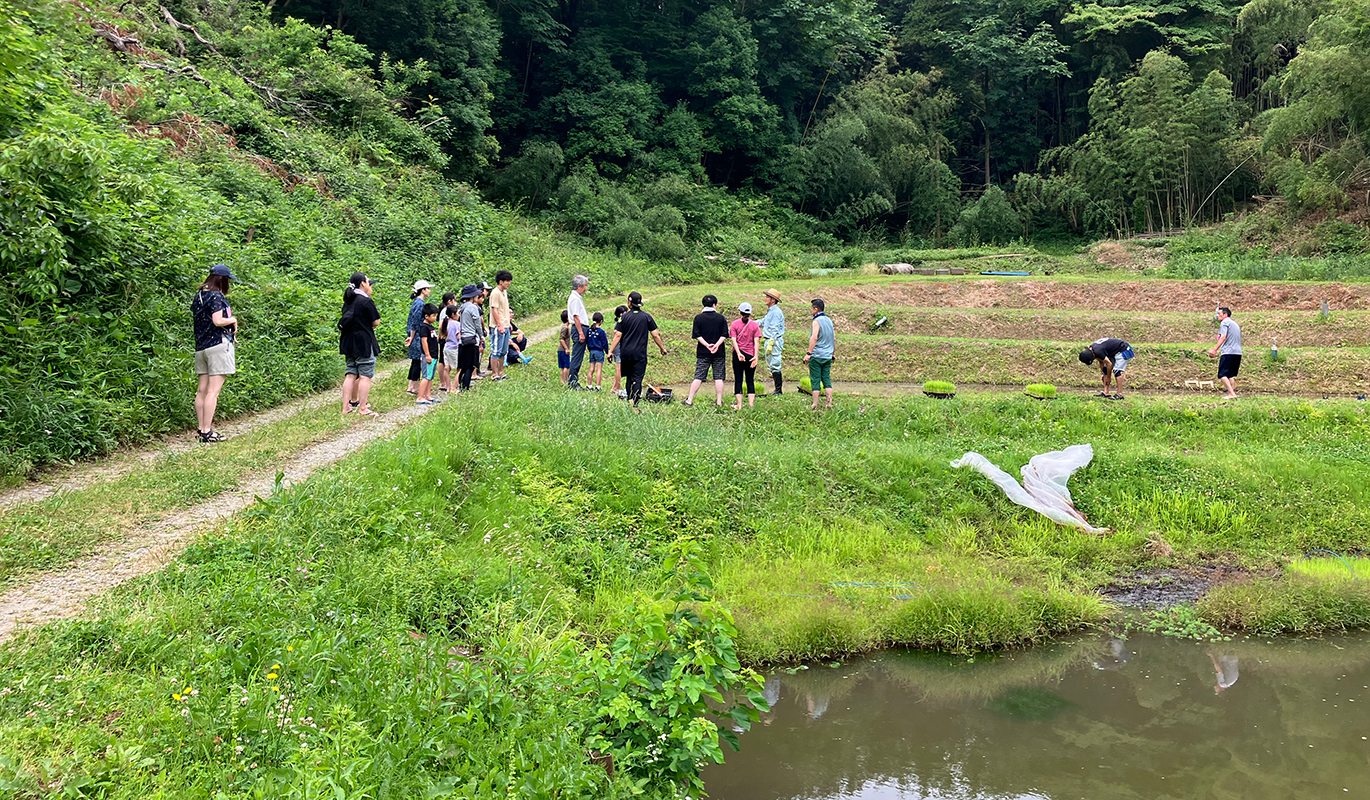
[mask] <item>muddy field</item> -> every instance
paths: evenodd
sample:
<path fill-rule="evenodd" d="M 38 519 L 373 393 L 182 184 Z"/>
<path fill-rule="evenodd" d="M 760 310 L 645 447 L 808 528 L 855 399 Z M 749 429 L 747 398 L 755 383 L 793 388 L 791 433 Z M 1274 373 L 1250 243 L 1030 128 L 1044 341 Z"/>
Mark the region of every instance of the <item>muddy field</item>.
<path fill-rule="evenodd" d="M 1266 283 L 1238 283 L 1218 281 L 1104 281 L 1087 283 L 1044 280 L 992 280 L 968 277 L 960 279 L 833 287 L 821 291 L 825 301 L 842 304 L 862 303 L 940 308 L 1086 309 L 1118 311 L 1211 311 L 1219 303 L 1231 307 L 1238 319 L 1243 312 L 1262 310 L 1317 310 L 1325 298 L 1333 310 L 1370 310 L 1370 286 L 1338 284 Z"/>
<path fill-rule="evenodd" d="M 1089 310 L 1043 311 L 1020 309 L 957 309 L 871 308 L 855 305 L 833 305 L 827 309 L 839 334 L 855 335 L 878 334 L 1006 340 L 1023 339 L 1082 343 L 1110 335 L 1136 343 L 1211 343 L 1216 334 L 1211 311 L 1171 313 L 1147 312 L 1121 313 Z M 1248 347 L 1259 343 L 1267 348 L 1274 337 L 1282 347 L 1370 347 L 1370 312 L 1339 313 L 1323 321 L 1317 311 L 1256 311 L 1238 315 Z"/>

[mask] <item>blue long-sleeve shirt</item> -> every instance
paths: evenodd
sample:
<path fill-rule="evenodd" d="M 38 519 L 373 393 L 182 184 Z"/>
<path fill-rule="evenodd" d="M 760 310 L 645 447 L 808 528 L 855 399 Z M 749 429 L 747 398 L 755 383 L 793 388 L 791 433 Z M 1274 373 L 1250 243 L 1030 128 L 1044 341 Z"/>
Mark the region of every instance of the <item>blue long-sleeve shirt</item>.
<path fill-rule="evenodd" d="M 761 328 L 762 336 L 769 339 L 775 339 L 783 336 L 785 332 L 785 321 L 783 312 L 778 304 L 770 307 L 761 320 Z"/>

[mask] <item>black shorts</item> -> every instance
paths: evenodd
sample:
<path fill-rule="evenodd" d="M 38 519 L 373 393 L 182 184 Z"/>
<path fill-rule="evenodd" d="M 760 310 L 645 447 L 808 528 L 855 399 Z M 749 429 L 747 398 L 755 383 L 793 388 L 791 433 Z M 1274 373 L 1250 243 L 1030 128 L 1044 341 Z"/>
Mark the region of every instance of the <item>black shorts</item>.
<path fill-rule="evenodd" d="M 478 342 L 471 344 L 458 344 L 458 366 L 459 370 L 473 370 L 478 368 L 480 357 L 480 350 Z"/>
<path fill-rule="evenodd" d="M 1218 368 L 1218 378 L 1234 378 L 1238 376 L 1242 357 L 1240 354 L 1226 354 L 1220 356 Z"/>

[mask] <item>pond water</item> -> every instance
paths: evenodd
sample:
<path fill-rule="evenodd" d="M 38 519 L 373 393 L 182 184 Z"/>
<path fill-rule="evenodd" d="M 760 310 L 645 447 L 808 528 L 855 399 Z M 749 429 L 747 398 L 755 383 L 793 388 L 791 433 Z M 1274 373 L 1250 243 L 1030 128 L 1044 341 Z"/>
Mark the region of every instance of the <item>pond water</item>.
<path fill-rule="evenodd" d="M 1076 640 L 1033 650 L 975 659 L 892 650 L 836 666 L 820 664 L 768 676 L 766 691 L 774 709 L 742 737 L 741 752 L 726 751 L 727 763 L 705 769 L 706 787 L 713 800 L 768 800 L 772 798 L 949 799 L 1181 799 L 1370 798 L 1370 635 L 1304 640 L 1241 640 L 1213 644 L 1134 634 L 1126 640 L 1105 637 Z"/>

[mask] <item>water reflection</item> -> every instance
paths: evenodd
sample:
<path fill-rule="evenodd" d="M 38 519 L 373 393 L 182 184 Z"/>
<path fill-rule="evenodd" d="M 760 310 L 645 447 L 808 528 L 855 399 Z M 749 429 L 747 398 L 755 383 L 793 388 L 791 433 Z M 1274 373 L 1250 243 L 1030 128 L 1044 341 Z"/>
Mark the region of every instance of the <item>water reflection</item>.
<path fill-rule="evenodd" d="M 704 773 L 710 796 L 718 800 L 853 798 L 907 799 L 1072 798 L 1360 798 L 1370 800 L 1370 661 L 1370 635 L 1325 641 L 1246 641 L 1209 645 L 1151 636 L 1091 639 L 976 661 L 896 650 L 833 668 L 823 665 L 769 676 L 764 690 L 773 707 L 742 740 L 742 750 Z"/>

